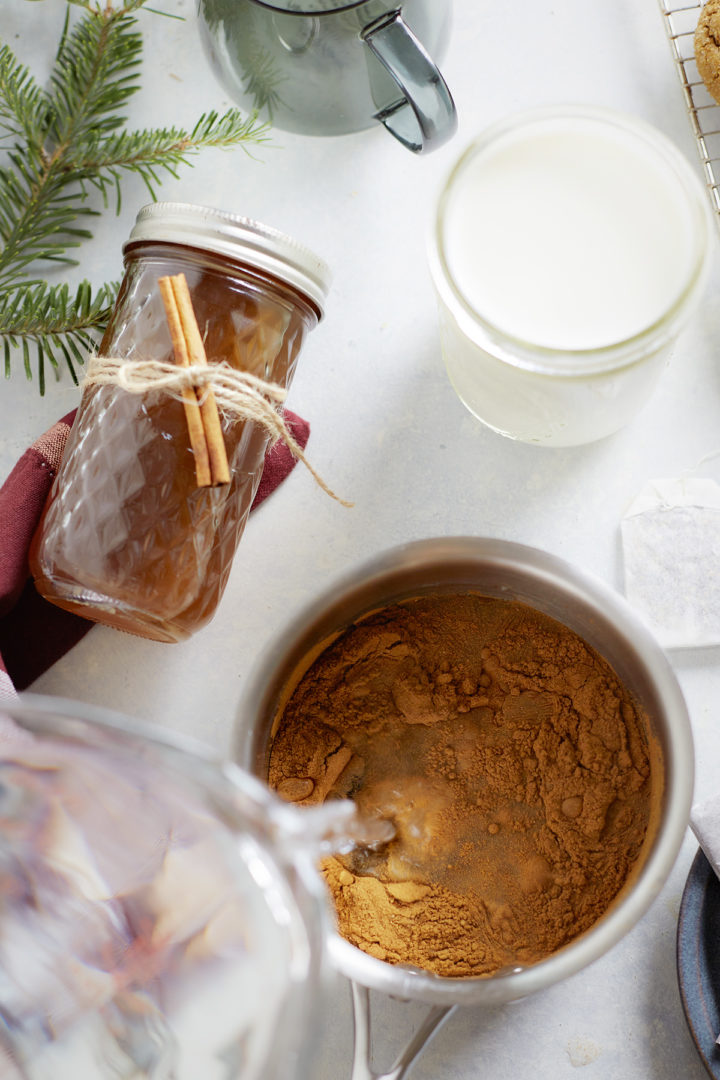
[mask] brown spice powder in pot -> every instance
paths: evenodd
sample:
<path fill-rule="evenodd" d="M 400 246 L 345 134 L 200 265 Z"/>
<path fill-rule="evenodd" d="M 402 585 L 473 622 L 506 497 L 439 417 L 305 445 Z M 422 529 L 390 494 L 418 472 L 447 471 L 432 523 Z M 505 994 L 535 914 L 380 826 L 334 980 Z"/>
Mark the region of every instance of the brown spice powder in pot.
<path fill-rule="evenodd" d="M 645 838 L 650 816 L 650 765 L 646 727 L 633 702 L 608 664 L 573 632 L 552 619 L 520 603 L 466 594 L 428 596 L 381 610 L 347 630 L 312 663 L 286 705 L 270 750 L 269 782 L 285 798 L 301 805 L 350 796 L 363 813 L 393 820 L 397 836 L 378 852 L 358 850 L 325 860 L 323 868 L 336 908 L 340 933 L 359 948 L 387 962 L 415 965 L 444 976 L 478 976 L 545 957 L 588 928 L 604 913 L 625 882 Z"/>

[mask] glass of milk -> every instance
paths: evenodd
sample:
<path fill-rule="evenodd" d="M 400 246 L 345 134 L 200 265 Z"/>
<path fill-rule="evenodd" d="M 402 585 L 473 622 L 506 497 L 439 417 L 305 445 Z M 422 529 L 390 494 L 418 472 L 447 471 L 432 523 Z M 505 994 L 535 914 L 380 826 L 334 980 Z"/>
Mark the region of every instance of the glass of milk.
<path fill-rule="evenodd" d="M 597 440 L 624 426 L 648 399 L 677 336 L 699 303 L 709 270 L 714 240 L 712 216 L 703 186 L 684 157 L 662 133 L 638 119 L 604 109 L 574 106 L 534 110 L 507 118 L 480 135 L 455 163 L 441 191 L 430 246 L 431 271 L 438 299 L 441 342 L 449 376 L 461 400 L 474 415 L 497 432 L 525 442 L 567 447 Z"/>

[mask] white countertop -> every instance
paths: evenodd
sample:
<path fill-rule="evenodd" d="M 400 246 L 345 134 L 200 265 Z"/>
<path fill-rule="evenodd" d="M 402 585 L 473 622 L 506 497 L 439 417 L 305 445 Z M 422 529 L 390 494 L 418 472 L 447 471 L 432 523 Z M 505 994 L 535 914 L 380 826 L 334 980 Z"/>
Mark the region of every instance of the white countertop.
<path fill-rule="evenodd" d="M 185 644 L 167 647 L 97 627 L 30 689 L 96 703 L 200 737 L 224 751 L 228 746 L 240 692 L 260 652 L 289 616 L 348 566 L 401 541 L 435 535 L 473 534 L 507 538 L 544 548 L 621 588 L 619 521 L 646 479 L 687 474 L 720 479 L 720 397 L 720 267 L 715 268 L 700 314 L 683 335 L 651 403 L 630 427 L 597 445 L 557 451 L 513 443 L 484 428 L 461 406 L 446 377 L 439 351 L 435 309 L 424 252 L 435 192 L 450 164 L 473 134 L 507 112 L 544 103 L 592 103 L 633 112 L 662 129 L 701 171 L 657 0 L 520 0 L 513 4 L 455 0 L 452 38 L 442 68 L 458 106 L 460 130 L 450 143 L 428 157 L 414 157 L 380 129 L 327 140 L 274 132 L 271 144 L 253 151 L 207 152 L 160 188 L 161 197 L 215 205 L 279 227 L 315 249 L 330 262 L 334 277 L 325 320 L 307 341 L 288 403 L 313 425 L 307 454 L 329 485 L 356 505 L 347 510 L 324 495 L 301 465 L 249 521 L 220 610 L 211 625 Z M 697 1080 L 706 1075 L 684 1022 L 675 974 L 675 930 L 682 889 L 697 844 L 688 836 L 670 880 L 646 916 L 612 952 L 574 978 L 518 1005 L 455 1015 L 415 1066 L 412 1080 L 499 1080 L 532 1075 L 540 1080 L 591 1080 Z M 142 91 L 132 103 L 132 126 L 192 125 L 202 109 L 229 107 L 200 50 L 191 0 L 167 1 L 186 15 L 185 22 L 140 12 L 146 43 Z M 696 743 L 698 798 L 714 792 L 720 772 L 720 720 L 716 712 L 720 650 L 707 650 L 671 655 L 688 704 Z M 0 387 L 0 480 L 29 443 L 77 402 L 77 391 L 66 377 L 41 399 L 16 362 L 14 376 Z M 3 0 L 0 35 L 42 74 L 50 61 L 65 8 L 61 1 Z M 131 179 L 125 184 L 122 214 L 102 217 L 80 272 L 98 282 L 121 274 L 121 248 L 139 206 L 148 201 L 143 185 Z M 341 992 L 328 1005 L 326 1032 L 318 1051 L 314 1080 L 340 1080 L 349 1075 L 349 996 Z M 377 1041 L 380 1059 L 388 1065 L 396 1030 L 418 1022 L 423 1007 L 380 1004 Z"/>

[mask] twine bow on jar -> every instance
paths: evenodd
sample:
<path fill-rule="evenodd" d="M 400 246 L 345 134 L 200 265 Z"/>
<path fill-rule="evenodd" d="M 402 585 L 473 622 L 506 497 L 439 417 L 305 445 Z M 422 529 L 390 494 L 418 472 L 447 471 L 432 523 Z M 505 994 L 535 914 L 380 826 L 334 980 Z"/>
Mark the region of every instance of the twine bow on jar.
<path fill-rule="evenodd" d="M 218 410 L 231 419 L 258 423 L 268 434 L 272 444 L 282 439 L 296 459 L 302 462 L 322 489 L 335 500 L 348 508 L 354 504 L 338 497 L 313 468 L 279 411 L 288 393 L 283 387 L 232 367 L 225 361 L 208 364 L 192 307 L 184 275 L 159 280 L 177 362 L 148 359 L 126 359 L 94 355 L 90 358 L 83 386 L 115 385 L 131 394 L 145 394 L 152 391 L 161 391 L 182 402 L 184 406 L 192 449 L 195 457 L 198 486 L 216 486 L 229 483 L 230 475 Z"/>

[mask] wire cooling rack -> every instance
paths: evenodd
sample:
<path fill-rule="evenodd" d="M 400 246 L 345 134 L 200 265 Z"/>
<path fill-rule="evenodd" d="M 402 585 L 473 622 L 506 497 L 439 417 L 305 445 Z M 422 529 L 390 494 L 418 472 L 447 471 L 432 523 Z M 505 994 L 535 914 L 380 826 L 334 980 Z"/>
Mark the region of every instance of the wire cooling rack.
<path fill-rule="evenodd" d="M 693 132 L 695 136 L 702 165 L 715 210 L 720 214 L 720 107 L 709 94 L 698 72 L 694 57 L 694 35 L 703 2 L 674 3 L 670 0 L 659 0 L 673 56 L 681 83 Z"/>

